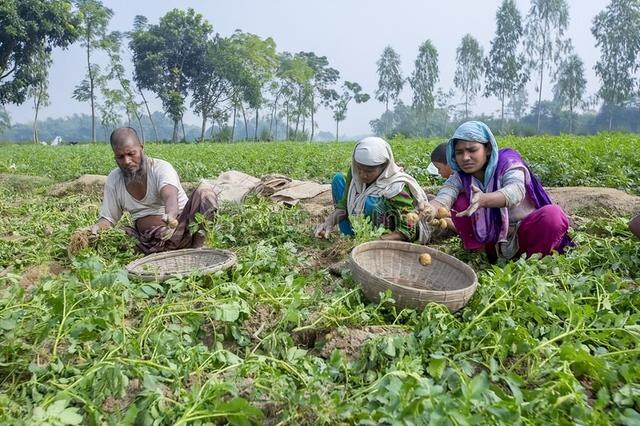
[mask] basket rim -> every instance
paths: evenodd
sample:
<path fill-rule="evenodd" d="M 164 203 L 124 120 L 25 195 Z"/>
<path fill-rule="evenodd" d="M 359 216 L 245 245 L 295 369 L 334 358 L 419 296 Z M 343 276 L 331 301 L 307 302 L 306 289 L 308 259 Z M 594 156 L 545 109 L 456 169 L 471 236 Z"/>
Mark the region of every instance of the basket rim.
<path fill-rule="evenodd" d="M 163 281 L 173 276 L 179 275 L 192 272 L 196 270 L 200 272 L 211 272 L 227 268 L 236 263 L 237 258 L 236 254 L 231 251 L 227 250 L 211 248 L 188 248 L 156 253 L 148 255 L 127 264 L 125 268 L 130 278 L 131 277 L 146 280 L 154 280 Z M 228 259 L 220 263 L 201 268 L 195 269 L 193 271 L 183 270 L 171 272 L 139 272 L 134 269 L 153 261 L 161 260 L 169 258 L 187 256 L 191 254 L 202 253 L 208 253 L 224 254 Z"/>
<path fill-rule="evenodd" d="M 468 265 L 455 257 L 434 248 L 418 244 L 400 241 L 385 241 L 377 240 L 361 244 L 353 248 L 350 254 L 350 264 L 352 269 L 357 268 L 373 277 L 382 281 L 390 287 L 406 293 L 433 294 L 448 294 L 452 295 L 465 294 L 470 291 L 474 291 L 478 284 L 478 280 L 476 272 Z M 438 260 L 453 265 L 462 270 L 465 274 L 473 277 L 472 282 L 467 286 L 458 289 L 446 290 L 421 289 L 392 282 L 385 278 L 366 269 L 355 260 L 356 255 L 378 248 L 380 245 L 396 250 L 413 253 L 428 253 Z M 367 283 L 359 283 L 364 287 Z"/>

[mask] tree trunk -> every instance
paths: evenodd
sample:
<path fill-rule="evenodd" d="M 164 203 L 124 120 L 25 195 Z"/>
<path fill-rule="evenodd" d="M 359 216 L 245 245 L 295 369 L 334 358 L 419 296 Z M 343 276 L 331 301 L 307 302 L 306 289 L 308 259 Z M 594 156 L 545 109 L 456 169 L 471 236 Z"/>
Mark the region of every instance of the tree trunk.
<path fill-rule="evenodd" d="M 240 105 L 243 117 L 245 130 L 245 136 L 244 140 L 248 140 L 248 125 L 246 116 L 246 112 L 244 108 L 242 103 L 240 103 Z"/>
<path fill-rule="evenodd" d="M 272 134 L 273 130 L 274 112 L 275 106 L 272 109 L 270 117 L 269 132 L 269 137 L 272 138 L 273 132 Z"/>
<path fill-rule="evenodd" d="M 503 130 L 504 124 L 504 104 L 505 96 L 504 89 L 502 89 L 501 98 L 501 119 L 500 130 Z"/>
<path fill-rule="evenodd" d="M 277 103 L 276 103 L 274 112 L 275 122 L 275 133 L 274 140 L 278 141 L 278 124 L 277 107 Z"/>
<path fill-rule="evenodd" d="M 184 125 L 182 116 L 180 120 L 182 131 L 183 137 L 182 141 L 185 142 L 186 142 L 186 137 Z"/>
<path fill-rule="evenodd" d="M 256 109 L 255 122 L 256 120 L 255 126 L 254 137 L 254 141 L 258 141 L 258 126 L 259 114 L 259 110 L 257 107 Z"/>
<path fill-rule="evenodd" d="M 539 97 L 538 101 L 537 122 L 537 132 L 539 135 L 540 131 L 541 111 L 541 106 L 542 86 L 543 82 L 544 62 L 544 57 L 546 41 L 546 37 L 543 37 L 543 47 L 540 60 L 541 60 L 540 72 L 539 85 Z"/>
<path fill-rule="evenodd" d="M 38 131 L 37 123 L 38 121 L 38 116 L 40 104 L 40 92 L 38 92 L 34 98 L 34 108 L 35 110 L 33 126 L 33 143 L 36 144 L 39 142 Z"/>
<path fill-rule="evenodd" d="M 573 120 L 573 107 L 571 104 L 570 108 L 570 112 L 569 127 L 569 133 L 573 133 L 573 128 L 572 124 Z"/>
<path fill-rule="evenodd" d="M 385 95 L 385 102 L 384 129 L 384 137 L 387 137 L 388 133 L 388 114 L 389 110 L 388 106 L 389 100 L 388 93 L 386 97 Z"/>
<path fill-rule="evenodd" d="M 176 143 L 178 138 L 179 126 L 179 121 L 176 117 L 174 120 L 174 126 L 172 138 L 172 143 Z"/>
<path fill-rule="evenodd" d="M 315 97 L 313 93 L 312 92 L 311 103 L 311 132 L 309 141 L 313 141 L 315 128 L 314 118 L 315 102 Z"/>
<path fill-rule="evenodd" d="M 144 129 L 142 125 L 140 114 L 136 111 L 135 113 L 136 119 L 140 128 L 140 133 L 141 131 L 140 138 L 141 136 L 141 141 L 144 145 L 145 140 L 145 136 Z"/>
<path fill-rule="evenodd" d="M 87 39 L 87 49 L 86 54 L 87 58 L 88 72 L 90 87 L 90 102 L 91 106 L 92 128 L 92 142 L 95 143 L 96 141 L 95 115 L 94 90 L 94 79 L 90 61 L 90 49 L 89 36 Z"/>
<path fill-rule="evenodd" d="M 468 120 L 468 105 L 469 101 L 468 96 L 468 91 L 465 91 L 465 121 Z"/>
<path fill-rule="evenodd" d="M 610 108 L 609 115 L 609 131 L 613 130 L 612 129 L 612 122 L 613 112 L 612 108 Z"/>
<path fill-rule="evenodd" d="M 339 139 L 339 122 L 340 121 L 336 120 L 336 141 L 340 140 Z"/>
<path fill-rule="evenodd" d="M 286 108 L 286 140 L 290 140 L 290 136 L 289 117 L 289 104 L 287 101 Z"/>
<path fill-rule="evenodd" d="M 141 89 L 138 85 L 137 88 L 142 98 L 146 108 L 148 115 L 148 117 L 152 126 L 155 136 L 155 142 L 158 142 L 159 140 L 157 129 L 152 118 L 152 116 L 149 108 L 148 103 Z M 142 130 L 142 125 L 141 128 Z"/>
<path fill-rule="evenodd" d="M 204 138 L 206 127 L 206 114 L 207 113 L 203 112 L 202 117 L 202 121 L 201 134 L 199 142 L 201 143 L 204 142 Z"/>
<path fill-rule="evenodd" d="M 235 132 L 236 122 L 237 106 L 234 102 L 233 110 L 232 129 L 231 134 L 231 138 L 230 142 L 233 143 L 234 141 Z"/>
<path fill-rule="evenodd" d="M 301 114 L 299 111 L 296 118 L 296 124 L 294 134 L 294 138 L 297 139 L 299 126 Z"/>

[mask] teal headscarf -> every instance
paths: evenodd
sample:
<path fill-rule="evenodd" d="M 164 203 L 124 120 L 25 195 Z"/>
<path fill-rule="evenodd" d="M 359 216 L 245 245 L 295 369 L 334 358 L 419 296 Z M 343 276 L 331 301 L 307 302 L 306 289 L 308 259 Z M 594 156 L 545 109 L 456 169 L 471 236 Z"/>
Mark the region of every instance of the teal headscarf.
<path fill-rule="evenodd" d="M 489 181 L 495 171 L 498 160 L 498 147 L 494 136 L 489 128 L 485 123 L 478 121 L 468 121 L 459 126 L 452 137 L 448 142 L 447 147 L 447 161 L 452 170 L 459 173 L 462 171 L 455 159 L 455 142 L 458 140 L 472 141 L 491 145 L 491 153 L 486 166 L 484 178 L 482 185 L 486 185 Z"/>

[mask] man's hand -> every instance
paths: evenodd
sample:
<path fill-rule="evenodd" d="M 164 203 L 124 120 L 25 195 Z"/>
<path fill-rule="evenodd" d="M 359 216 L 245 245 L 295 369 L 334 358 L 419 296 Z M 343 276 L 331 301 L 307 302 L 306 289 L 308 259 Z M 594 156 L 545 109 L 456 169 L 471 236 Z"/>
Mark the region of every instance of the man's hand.
<path fill-rule="evenodd" d="M 177 228 L 178 224 L 178 220 L 174 217 L 171 215 L 166 213 L 162 216 L 162 220 L 168 225 L 166 226 L 173 229 Z"/>
<path fill-rule="evenodd" d="M 457 217 L 461 217 L 470 216 L 476 212 L 481 207 L 481 201 L 484 194 L 477 186 L 473 185 L 471 186 L 472 194 L 471 199 L 469 207 L 465 210 L 456 214 Z"/>
<path fill-rule="evenodd" d="M 166 226 L 168 227 L 163 227 L 165 228 L 160 231 L 160 238 L 163 242 L 164 241 L 171 239 L 171 238 L 175 232 L 175 228 L 173 228 Z"/>

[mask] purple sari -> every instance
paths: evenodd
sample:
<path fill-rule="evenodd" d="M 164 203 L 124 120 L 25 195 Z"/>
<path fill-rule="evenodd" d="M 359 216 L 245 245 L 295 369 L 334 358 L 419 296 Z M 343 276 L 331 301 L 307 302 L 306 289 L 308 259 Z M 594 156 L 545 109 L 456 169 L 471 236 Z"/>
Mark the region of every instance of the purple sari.
<path fill-rule="evenodd" d="M 506 240 L 509 229 L 509 223 L 508 208 L 481 208 L 469 217 L 454 217 L 453 221 L 457 229 L 472 229 L 471 233 L 460 233 L 465 249 L 477 249 L 488 244 L 494 245 L 499 242 Z M 525 186 L 526 194 L 533 202 L 536 209 L 552 204 L 551 199 L 518 152 L 509 148 L 505 148 L 498 151 L 498 158 L 496 167 L 494 172 L 485 184 L 484 193 L 494 192 L 500 189 L 502 178 L 507 171 L 515 167 L 521 167 L 525 169 Z M 459 194 L 454 207 L 459 211 L 466 209 L 470 204 L 472 176 L 459 170 L 458 172 L 465 190 Z M 560 253 L 567 245 L 573 245 L 569 237 L 565 235 L 558 249 Z"/>

